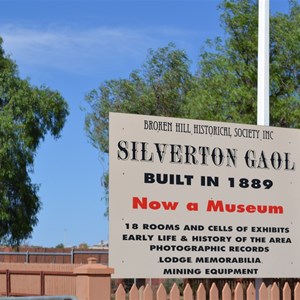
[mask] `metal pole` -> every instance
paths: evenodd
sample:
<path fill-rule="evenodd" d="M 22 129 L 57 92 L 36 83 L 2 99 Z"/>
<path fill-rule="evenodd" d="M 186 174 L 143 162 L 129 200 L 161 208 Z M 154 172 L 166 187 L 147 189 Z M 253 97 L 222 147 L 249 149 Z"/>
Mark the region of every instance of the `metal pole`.
<path fill-rule="evenodd" d="M 270 42 L 269 34 L 269 30 L 270 8 L 269 0 L 259 0 L 258 3 L 258 63 L 257 86 L 257 125 L 269 126 L 269 40 Z M 262 278 L 256 278 L 255 281 L 256 299 L 259 299 L 259 289 L 262 283 Z"/>
<path fill-rule="evenodd" d="M 74 248 L 72 248 L 71 253 L 71 264 L 74 264 Z"/>
<path fill-rule="evenodd" d="M 258 11 L 259 9 L 258 22 L 258 59 L 257 94 L 257 124 L 262 125 L 269 126 L 269 0 L 259 0 L 259 4 Z"/>

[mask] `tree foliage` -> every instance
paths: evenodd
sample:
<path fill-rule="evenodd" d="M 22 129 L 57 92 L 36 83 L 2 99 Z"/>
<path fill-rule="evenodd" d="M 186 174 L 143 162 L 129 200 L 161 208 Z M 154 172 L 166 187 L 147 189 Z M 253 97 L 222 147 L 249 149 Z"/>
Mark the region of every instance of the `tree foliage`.
<path fill-rule="evenodd" d="M 203 49 L 200 56 L 199 68 L 196 75 L 194 88 L 188 96 L 185 116 L 191 118 L 216 120 L 252 124 L 256 124 L 257 94 L 257 60 L 258 20 L 257 1 L 251 0 L 226 0 L 221 3 L 221 20 L 225 33 L 226 38 L 224 42 L 219 38 L 212 42 L 207 43 L 207 47 Z M 299 75 L 300 65 L 300 32 L 297 25 L 300 20 L 300 5 L 295 1 L 290 1 L 290 14 L 277 14 L 270 17 L 270 125 L 282 127 L 299 127 L 300 108 L 299 97 L 300 79 Z"/>
<path fill-rule="evenodd" d="M 138 114 L 180 117 L 185 103 L 186 96 L 191 88 L 192 82 L 192 76 L 189 70 L 190 62 L 185 52 L 177 49 L 174 44 L 170 43 L 169 45 L 156 51 L 150 49 L 147 60 L 140 70 L 136 70 L 131 73 L 128 79 L 110 80 L 101 84 L 98 90 L 93 90 L 86 96 L 86 100 L 89 104 L 91 108 L 91 112 L 86 114 L 86 129 L 89 137 L 93 145 L 100 150 L 102 154 L 108 154 L 108 148 L 109 112 L 120 112 Z M 108 199 L 108 174 L 105 170 L 101 180 L 106 192 L 105 198 Z"/>
<path fill-rule="evenodd" d="M 37 222 L 37 214 L 41 205 L 38 195 L 38 185 L 31 183 L 30 173 L 33 169 L 34 157 L 40 143 L 48 132 L 57 139 L 63 127 L 68 113 L 68 109 L 67 104 L 59 93 L 51 90 L 45 87 L 38 88 L 30 85 L 29 81 L 19 77 L 17 66 L 5 53 L 2 47 L 2 41 L 0 37 L 0 242 L 3 244 L 17 245 L 23 240 L 28 238 Z"/>
<path fill-rule="evenodd" d="M 121 112 L 141 114 L 167 116 L 251 124 L 256 124 L 257 88 L 258 8 L 257 0 L 223 0 L 219 6 L 221 14 L 221 25 L 224 30 L 224 39 L 219 37 L 207 41 L 201 51 L 197 71 L 193 75 L 190 70 L 190 61 L 185 52 L 176 48 L 172 43 L 155 51 L 150 49 L 146 62 L 139 71 L 133 71 L 128 79 L 110 80 L 101 84 L 99 88 L 90 92 L 86 98 L 91 110 L 86 115 L 86 129 L 92 143 L 103 154 L 108 154 L 108 112 Z M 300 78 L 299 74 L 300 66 L 300 33 L 298 25 L 300 21 L 300 5 L 294 0 L 289 0 L 290 10 L 288 14 L 278 13 L 270 18 L 270 122 L 272 126 L 300 127 L 300 105 L 299 98 Z M 104 173 L 104 184 L 107 192 L 108 182 L 108 174 Z"/>
<path fill-rule="evenodd" d="M 176 49 L 175 44 L 170 44 L 166 47 L 162 48 L 157 51 L 150 49 L 147 60 L 140 70 L 135 70 L 130 74 L 128 79 L 110 80 L 101 84 L 98 90 L 93 90 L 86 96 L 86 100 L 89 104 L 91 108 L 91 112 L 86 114 L 86 128 L 90 139 L 97 148 L 104 153 L 108 153 L 108 121 L 109 112 L 119 112 L 152 115 L 175 116 L 179 117 L 182 113 L 182 108 L 184 104 L 186 96 L 191 87 L 192 81 L 192 76 L 189 70 L 190 62 L 184 51 Z"/>

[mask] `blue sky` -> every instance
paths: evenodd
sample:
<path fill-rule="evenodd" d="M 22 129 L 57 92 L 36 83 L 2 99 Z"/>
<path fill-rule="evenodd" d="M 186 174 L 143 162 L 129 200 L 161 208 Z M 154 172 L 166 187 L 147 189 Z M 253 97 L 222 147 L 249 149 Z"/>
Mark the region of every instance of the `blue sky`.
<path fill-rule="evenodd" d="M 106 0 L 0 0 L 0 35 L 4 41 L 3 48 L 18 65 L 21 77 L 29 77 L 32 84 L 37 86 L 44 85 L 59 91 L 69 104 L 70 112 L 67 123 L 59 140 L 53 140 L 49 135 L 41 145 L 36 156 L 32 181 L 40 185 L 39 195 L 42 203 L 42 209 L 38 215 L 39 221 L 32 234 L 32 238 L 27 241 L 30 245 L 53 247 L 60 243 L 70 246 L 86 243 L 92 245 L 108 240 L 108 220 L 104 217 L 105 203 L 101 199 L 103 192 L 100 183 L 101 173 L 105 167 L 100 159 L 98 151 L 91 146 L 84 130 L 84 113 L 79 107 L 86 107 L 84 96 L 105 81 L 112 79 L 127 78 L 131 71 L 137 69 L 145 62 L 148 50 L 166 46 L 170 42 L 174 42 L 178 48 L 185 50 L 196 68 L 199 51 L 206 39 L 224 35 L 220 27 L 218 5 L 220 0 Z M 271 0 L 271 11 L 286 11 L 289 0 Z"/>

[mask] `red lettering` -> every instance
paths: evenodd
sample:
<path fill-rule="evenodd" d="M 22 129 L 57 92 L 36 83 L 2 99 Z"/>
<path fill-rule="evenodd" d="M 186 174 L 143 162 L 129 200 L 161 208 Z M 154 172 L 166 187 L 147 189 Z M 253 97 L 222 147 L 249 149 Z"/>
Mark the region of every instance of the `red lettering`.
<path fill-rule="evenodd" d="M 277 205 L 258 205 L 248 204 L 250 205 L 242 204 L 232 204 L 224 203 L 223 200 L 208 200 L 207 207 L 207 209 L 206 207 L 207 212 L 220 212 L 235 213 L 233 212 L 240 213 L 251 213 L 267 214 L 265 213 L 272 214 L 283 214 L 284 210 L 283 206 Z"/>
<path fill-rule="evenodd" d="M 147 209 L 149 208 L 153 210 L 157 210 L 162 208 L 165 210 L 176 210 L 177 207 L 179 203 L 178 202 L 164 201 L 159 201 L 155 200 L 151 201 L 148 202 L 148 198 L 143 196 L 141 200 L 139 197 L 133 197 L 132 200 L 132 208 L 135 209 L 139 209 L 139 208 L 143 209 Z"/>

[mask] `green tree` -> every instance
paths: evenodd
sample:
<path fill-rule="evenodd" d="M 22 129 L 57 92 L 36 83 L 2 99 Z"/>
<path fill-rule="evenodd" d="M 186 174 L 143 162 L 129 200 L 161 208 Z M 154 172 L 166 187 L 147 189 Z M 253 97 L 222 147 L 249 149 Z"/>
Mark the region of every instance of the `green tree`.
<path fill-rule="evenodd" d="M 65 247 L 63 243 L 60 243 L 56 245 L 55 248 L 58 249 L 64 249 Z"/>
<path fill-rule="evenodd" d="M 190 62 L 185 52 L 177 49 L 174 44 L 170 43 L 167 47 L 161 48 L 156 51 L 150 49 L 147 60 L 140 70 L 136 70 L 131 73 L 128 79 L 113 80 L 107 81 L 100 85 L 99 89 L 91 91 L 85 98 L 92 110 L 86 114 L 86 129 L 89 137 L 93 145 L 100 150 L 103 159 L 108 153 L 109 112 L 119 112 L 150 115 L 157 115 L 179 117 L 182 115 L 182 111 L 187 93 L 190 89 L 192 84 L 192 76 L 189 70 Z M 108 200 L 108 171 L 104 170 L 102 178 L 102 183 L 106 192 L 105 199 Z"/>
<path fill-rule="evenodd" d="M 86 114 L 86 129 L 89 137 L 93 145 L 98 148 L 101 152 L 108 153 L 108 122 L 109 112 L 119 112 L 152 115 L 172 116 L 179 117 L 182 113 L 182 109 L 188 91 L 190 90 L 192 82 L 192 76 L 189 70 L 190 62 L 184 51 L 176 49 L 175 45 L 170 43 L 167 47 L 161 48 L 156 51 L 150 49 L 146 63 L 142 66 L 141 70 L 136 70 L 131 73 L 128 79 L 110 80 L 101 84 L 98 90 L 91 91 L 86 97 L 86 101 L 91 106 L 91 111 Z"/>
<path fill-rule="evenodd" d="M 178 49 L 172 44 L 157 50 L 150 50 L 147 61 L 140 71 L 135 71 L 130 74 L 129 79 L 112 80 L 101 83 L 99 90 L 94 90 L 87 95 L 86 99 L 91 109 L 86 115 L 86 129 L 92 143 L 105 156 L 108 152 L 108 111 L 155 115 L 252 124 L 256 124 L 257 88 L 258 8 L 257 0 L 223 0 L 219 6 L 221 14 L 221 24 L 225 32 L 225 41 L 218 37 L 214 41 L 208 40 L 201 51 L 198 69 L 194 75 L 190 73 L 190 61 L 184 51 Z M 271 32 L 270 37 L 270 122 L 272 126 L 300 127 L 300 104 L 299 100 L 300 76 L 300 33 L 298 25 L 300 21 L 300 5 L 294 0 L 290 0 L 290 13 L 271 16 L 270 23 Z M 108 173 L 104 171 L 103 182 L 107 192 L 108 182 Z"/>
<path fill-rule="evenodd" d="M 31 182 L 30 174 L 33 170 L 34 157 L 40 143 L 48 132 L 57 139 L 63 127 L 68 113 L 68 106 L 60 94 L 45 87 L 40 88 L 30 85 L 29 80 L 21 79 L 18 74 L 17 66 L 5 53 L 2 46 L 2 40 L 0 37 L 0 240 L 1 244 L 9 244 L 13 246 L 17 245 L 23 240 L 29 238 L 34 226 L 37 224 L 37 214 L 41 205 L 38 195 L 38 186 Z"/>
<path fill-rule="evenodd" d="M 221 3 L 220 7 L 221 13 L 221 23 L 226 33 L 225 42 L 218 38 L 214 41 L 208 41 L 205 48 L 201 51 L 200 60 L 195 83 L 187 98 L 184 116 L 189 118 L 213 120 L 252 124 L 256 124 L 257 94 L 257 68 L 258 12 L 257 0 L 226 0 Z M 300 107 L 299 97 L 300 79 L 299 75 L 300 65 L 300 34 L 298 25 L 300 20 L 300 5 L 295 1 L 290 1 L 290 14 L 277 14 L 270 17 L 270 125 L 284 127 L 299 127 Z"/>

